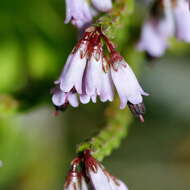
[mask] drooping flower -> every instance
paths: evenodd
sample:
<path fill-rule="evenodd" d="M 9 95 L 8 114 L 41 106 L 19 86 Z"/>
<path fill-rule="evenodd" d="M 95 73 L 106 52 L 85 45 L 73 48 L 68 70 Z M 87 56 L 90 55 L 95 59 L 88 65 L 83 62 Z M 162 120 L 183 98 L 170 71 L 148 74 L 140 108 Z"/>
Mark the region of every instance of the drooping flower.
<path fill-rule="evenodd" d="M 111 68 L 111 74 L 113 82 L 116 88 L 119 95 L 121 101 L 120 108 L 120 109 L 124 109 L 129 101 L 130 103 L 134 104 L 138 104 L 142 102 L 143 101 L 142 96 L 143 95 L 148 96 L 148 94 L 143 91 L 134 74 L 132 70 L 128 64 L 122 59 L 120 62 L 113 64 L 118 64 L 118 69 L 116 70 L 113 69 L 115 68 Z"/>
<path fill-rule="evenodd" d="M 64 190 L 81 190 L 81 176 L 79 172 L 77 170 L 77 164 L 73 164 L 71 169 L 68 174 L 64 187 Z"/>
<path fill-rule="evenodd" d="M 140 41 L 137 46 L 137 48 L 141 51 L 146 51 L 150 56 L 155 57 L 159 57 L 163 55 L 165 51 L 168 46 L 168 38 L 172 36 L 176 36 L 179 40 L 182 40 L 189 43 L 190 41 L 190 9 L 189 11 L 190 1 L 188 0 L 164 0 L 160 1 L 155 1 L 154 11 L 151 12 L 150 18 L 146 21 L 142 28 L 141 36 Z"/>
<path fill-rule="evenodd" d="M 96 160 L 90 155 L 90 151 L 86 150 L 88 151 L 85 151 L 84 156 L 85 172 L 86 170 L 87 175 L 90 179 L 90 183 L 91 183 L 94 189 L 95 190 L 110 190 L 111 188 L 107 177 L 104 172 L 103 166 Z"/>
<path fill-rule="evenodd" d="M 127 103 L 135 106 L 143 104 L 143 102 L 142 95 L 146 96 L 150 95 L 148 93 L 144 92 L 144 91 L 140 85 L 134 73 L 130 67 L 125 61 L 123 57 L 116 51 L 113 44 L 104 36 L 105 40 L 107 41 L 107 45 L 111 55 L 110 54 L 111 58 L 110 61 L 112 66 L 111 67 L 111 72 L 112 80 L 117 91 L 119 95 L 121 104 L 120 105 L 120 109 L 124 109 L 126 107 Z M 144 121 L 143 116 L 144 112 L 136 112 L 135 116 L 139 117 L 141 121 Z"/>
<path fill-rule="evenodd" d="M 92 14 L 90 6 L 87 2 L 86 0 L 65 0 L 66 2 L 66 14 L 65 23 L 67 23 L 71 22 L 71 23 L 79 28 L 81 28 L 85 25 L 91 22 L 93 17 Z"/>
<path fill-rule="evenodd" d="M 114 88 L 111 76 L 111 71 L 109 70 L 106 72 L 102 71 L 101 86 L 100 100 L 103 102 L 109 101 L 113 101 L 114 97 Z M 106 61 L 104 58 L 103 60 L 103 65 L 107 64 L 106 63 Z"/>
<path fill-rule="evenodd" d="M 65 68 L 62 75 L 61 74 L 60 83 L 60 87 L 63 92 L 70 92 L 72 88 L 76 89 L 76 92 L 80 94 L 82 93 L 82 79 L 85 69 L 87 61 L 87 57 L 85 55 L 83 56 L 84 51 L 85 53 L 86 48 L 86 44 L 81 44 L 77 51 L 71 55 L 72 56 L 70 60 L 70 56 L 69 57 L 66 63 Z"/>
<path fill-rule="evenodd" d="M 112 8 L 112 1 L 110 0 L 98 1 L 100 0 L 92 0 L 92 2 L 91 2 L 87 0 L 65 0 L 66 6 L 66 15 L 65 22 L 66 24 L 70 22 L 77 27 L 77 28 L 82 29 L 87 26 L 92 22 L 93 17 L 97 15 L 98 11 L 106 12 Z"/>
<path fill-rule="evenodd" d="M 90 150 L 86 150 L 85 152 L 84 150 L 84 161 L 86 173 L 89 178 L 90 178 L 90 182 L 94 189 L 95 190 L 128 190 L 127 186 L 120 180 L 113 176 L 105 169 L 101 163 L 100 163 L 94 158 L 90 155 Z"/>
<path fill-rule="evenodd" d="M 102 77 L 102 55 L 101 51 L 103 51 L 97 48 L 99 47 L 94 47 L 94 50 L 87 63 L 86 72 L 84 78 L 84 92 L 91 98 L 94 96 L 100 96 L 101 90 L 101 82 L 100 78 Z"/>
<path fill-rule="evenodd" d="M 190 42 L 190 16 L 189 5 L 187 0 L 178 0 L 176 5 L 174 9 L 174 12 L 176 24 L 176 36 L 177 38 L 186 42 Z"/>
<path fill-rule="evenodd" d="M 92 190 L 90 189 L 97 190 L 128 190 L 127 186 L 120 180 L 113 176 L 105 169 L 101 163 L 91 156 L 91 150 L 85 150 L 82 154 L 71 162 L 71 169 L 66 179 L 66 181 L 64 186 L 64 190 Z"/>
<path fill-rule="evenodd" d="M 146 51 L 147 53 L 153 57 L 159 57 L 163 55 L 165 51 L 166 47 L 167 49 L 167 44 L 166 40 L 162 38 L 156 30 L 154 25 L 154 21 L 153 20 L 149 20 L 148 22 L 147 20 L 143 26 L 140 41 L 137 46 L 138 50 L 142 51 Z"/>
<path fill-rule="evenodd" d="M 155 57 L 159 57 L 163 55 L 165 51 L 168 46 L 168 38 L 172 36 L 173 36 L 175 30 L 174 26 L 174 22 L 172 12 L 172 7 L 171 0 L 164 0 L 158 3 L 157 1 L 155 6 L 154 7 L 154 11 L 150 12 L 152 13 L 152 14 L 144 24 L 142 28 L 142 30 L 140 40 L 137 46 L 137 48 L 141 51 L 146 51 L 150 56 Z M 161 14 L 159 10 L 159 15 L 155 10 L 161 9 Z"/>
<path fill-rule="evenodd" d="M 69 104 L 73 107 L 78 107 L 79 103 L 78 102 L 77 95 L 75 89 L 73 89 L 69 92 L 66 92 L 66 93 L 61 90 L 59 86 L 56 86 L 52 91 L 53 94 L 52 99 L 52 100 L 54 104 L 58 109 L 59 110 L 61 110 L 67 107 L 68 103 Z M 57 85 L 59 85 L 58 83 Z"/>
<path fill-rule="evenodd" d="M 109 11 L 112 7 L 112 0 L 102 0 L 104 1 L 98 0 L 92 0 L 92 3 L 95 8 L 100 11 L 105 12 Z"/>
<path fill-rule="evenodd" d="M 72 161 L 71 164 L 71 170 L 69 172 L 67 176 L 66 181 L 64 185 L 64 190 L 87 190 L 89 189 L 88 186 L 87 182 L 85 178 L 85 175 L 80 167 L 81 160 L 82 159 L 78 157 Z"/>
<path fill-rule="evenodd" d="M 129 101 L 133 105 L 141 104 L 143 102 L 142 95 L 149 95 L 143 91 L 140 85 L 137 80 L 135 75 L 129 65 L 125 62 L 123 57 L 116 51 L 114 46 L 112 42 L 102 33 L 100 28 L 92 27 L 87 29 L 82 38 L 77 44 L 69 56 L 67 60 L 64 68 L 59 79 L 55 82 L 56 86 L 53 92 L 52 100 L 55 106 L 59 109 L 65 108 L 69 104 L 74 107 L 76 107 L 79 105 L 79 101 L 84 104 L 88 103 L 91 99 L 95 104 L 98 96 L 102 102 L 113 101 L 114 97 L 114 87 L 115 87 L 119 95 L 121 103 L 120 105 L 120 109 L 124 109 Z M 105 57 L 104 52 L 107 47 L 107 53 Z M 139 118 L 143 115 L 139 112 Z"/>

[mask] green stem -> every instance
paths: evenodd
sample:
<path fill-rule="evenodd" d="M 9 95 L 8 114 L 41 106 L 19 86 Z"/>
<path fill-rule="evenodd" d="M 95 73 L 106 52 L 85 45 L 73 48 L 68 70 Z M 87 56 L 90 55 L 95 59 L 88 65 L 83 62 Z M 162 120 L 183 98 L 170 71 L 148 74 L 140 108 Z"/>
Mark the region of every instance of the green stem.
<path fill-rule="evenodd" d="M 119 100 L 118 98 L 106 109 L 105 114 L 107 118 L 107 123 L 105 127 L 95 136 L 88 140 L 78 145 L 77 149 L 77 153 L 80 153 L 87 149 L 92 149 L 92 154 L 97 160 L 102 161 L 105 157 L 110 155 L 114 149 L 120 145 L 122 139 L 127 136 L 130 124 L 133 118 L 130 112 L 127 108 L 124 110 L 119 110 Z M 109 13 L 97 20 L 95 26 L 101 27 L 102 30 L 105 35 L 113 40 L 118 44 L 121 45 L 123 41 L 122 39 L 125 38 L 126 33 L 121 32 L 122 36 L 118 36 L 118 29 L 121 30 L 128 26 L 128 17 L 132 13 L 133 9 L 133 0 L 117 0 L 113 8 Z"/>
<path fill-rule="evenodd" d="M 117 40 L 118 39 L 118 35 L 121 31 L 126 25 L 128 21 L 128 19 L 127 17 L 133 12 L 134 8 L 134 0 L 117 0 L 113 8 L 110 12 L 105 15 L 101 17 L 96 21 L 95 26 L 100 26 L 103 32 L 108 38 Z M 119 29 L 119 33 L 118 31 Z"/>
<path fill-rule="evenodd" d="M 132 116 L 128 109 L 122 110 L 118 110 L 119 108 L 119 100 L 117 99 L 107 108 L 105 113 L 107 118 L 107 123 L 106 127 L 101 130 L 97 135 L 86 141 L 80 144 L 77 149 L 77 153 L 83 152 L 83 151 L 87 149 L 91 149 L 92 150 L 92 154 L 97 160 L 102 161 L 105 157 L 110 155 L 114 149 L 118 147 L 119 146 L 122 139 L 127 136 L 130 123 L 131 123 L 133 117 Z"/>

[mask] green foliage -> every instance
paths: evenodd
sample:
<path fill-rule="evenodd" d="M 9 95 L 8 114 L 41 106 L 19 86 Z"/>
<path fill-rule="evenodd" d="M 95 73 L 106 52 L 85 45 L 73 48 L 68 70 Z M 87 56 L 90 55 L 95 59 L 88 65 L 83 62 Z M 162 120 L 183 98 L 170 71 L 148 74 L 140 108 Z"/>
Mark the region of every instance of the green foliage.
<path fill-rule="evenodd" d="M 3 92 L 13 92 L 17 90 L 24 85 L 25 80 L 24 79 L 22 70 L 22 66 L 19 61 L 20 51 L 19 52 L 18 42 L 15 40 L 9 40 L 11 41 L 6 41 L 0 45 L 0 74 L 1 72 L 0 79 L 0 91 Z"/>
<path fill-rule="evenodd" d="M 3 3 L 0 9 L 0 20 L 1 24 L 0 37 L 1 44 L 0 45 L 0 93 L 13 93 L 11 94 L 19 103 L 19 109 L 23 111 L 37 105 L 42 100 L 49 102 L 49 93 L 50 89 L 53 85 L 53 81 L 57 79 L 68 55 L 77 39 L 72 39 L 75 32 L 73 27 L 67 26 L 63 24 L 64 20 L 64 2 L 59 0 L 55 1 L 51 0 L 39 2 L 40 1 L 16 1 L 10 0 Z"/>
<path fill-rule="evenodd" d="M 14 114 L 17 110 L 18 106 L 18 102 L 9 95 L 7 95 L 3 94 L 5 95 L 0 95 L 0 118 L 3 117 L 4 117 Z"/>
<path fill-rule="evenodd" d="M 21 173 L 24 167 L 27 160 L 27 155 L 25 144 L 25 139 L 22 132 L 20 127 L 19 126 L 18 120 L 15 120 L 14 117 L 9 117 L 9 119 L 4 118 L 0 117 L 0 159 L 3 163 L 1 168 L 0 169 L 0 177 L 1 175 L 0 182 L 0 188 L 3 189 L 9 184 L 10 186 L 14 183 L 17 178 Z"/>

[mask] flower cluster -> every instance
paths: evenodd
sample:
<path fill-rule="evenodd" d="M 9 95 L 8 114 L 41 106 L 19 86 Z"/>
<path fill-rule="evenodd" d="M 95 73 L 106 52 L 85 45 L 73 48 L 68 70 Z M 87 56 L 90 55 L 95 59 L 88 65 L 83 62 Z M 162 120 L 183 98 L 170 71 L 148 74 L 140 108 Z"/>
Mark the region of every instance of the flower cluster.
<path fill-rule="evenodd" d="M 90 151 L 86 150 L 82 156 L 72 161 L 71 166 L 71 170 L 70 170 L 68 175 L 64 186 L 64 190 L 86 190 L 90 189 L 99 190 L 128 190 L 127 186 L 120 180 L 113 176 L 105 170 L 105 169 L 102 164 L 101 164 L 95 159 L 90 155 Z"/>
<path fill-rule="evenodd" d="M 168 46 L 168 38 L 169 38 L 175 35 L 179 40 L 182 40 L 186 42 L 190 42 L 190 14 L 188 0 L 157 0 L 154 5 L 152 9 L 151 14 L 148 20 L 146 20 L 142 29 L 140 41 L 138 44 L 138 49 L 142 51 L 146 51 L 150 56 L 154 57 L 158 57 L 163 55 L 165 51 Z"/>
<path fill-rule="evenodd" d="M 120 109 L 124 109 L 127 104 L 133 113 L 137 116 L 143 121 L 144 107 L 143 102 L 142 95 L 149 95 L 144 92 L 137 80 L 135 75 L 129 65 L 125 61 L 123 57 L 116 51 L 114 46 L 112 42 L 103 34 L 100 28 L 94 27 L 89 27 L 85 32 L 81 40 L 77 44 L 69 56 L 67 60 L 61 75 L 59 79 L 55 83 L 56 86 L 53 90 L 53 94 L 52 101 L 59 111 L 63 109 L 69 104 L 74 107 L 76 107 L 79 105 L 79 101 L 84 104 L 88 103 L 91 99 L 95 104 L 98 96 L 102 102 L 113 101 L 114 97 L 114 87 L 115 87 L 119 95 L 121 103 L 120 105 Z"/>
<path fill-rule="evenodd" d="M 112 0 L 102 0 L 104 1 L 96 0 L 92 0 L 91 2 L 86 0 L 66 0 L 66 16 L 65 23 L 69 23 L 70 22 L 78 28 L 82 28 L 91 23 L 91 22 L 93 18 L 97 13 L 97 11 L 107 12 L 108 11 L 112 8 Z"/>

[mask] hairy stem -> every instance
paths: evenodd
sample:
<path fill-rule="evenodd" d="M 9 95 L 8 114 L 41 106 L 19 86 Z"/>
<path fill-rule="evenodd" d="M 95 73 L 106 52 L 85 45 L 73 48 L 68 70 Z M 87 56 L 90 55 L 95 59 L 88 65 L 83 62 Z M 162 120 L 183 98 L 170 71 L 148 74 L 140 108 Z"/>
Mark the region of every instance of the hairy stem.
<path fill-rule="evenodd" d="M 119 100 L 118 98 L 106 109 L 105 114 L 107 119 L 107 123 L 105 127 L 96 135 L 90 139 L 78 145 L 77 149 L 77 153 L 82 152 L 87 149 L 92 149 L 92 154 L 97 160 L 102 161 L 104 158 L 112 153 L 112 151 L 120 145 L 122 139 L 128 134 L 128 130 L 133 117 L 128 109 L 123 110 L 119 110 Z M 128 19 L 133 10 L 133 0 L 117 0 L 114 5 L 113 9 L 109 13 L 102 17 L 96 21 L 95 26 L 101 27 L 102 31 L 105 35 L 113 40 L 120 46 L 122 46 L 126 34 L 125 30 L 128 26 Z M 125 31 L 120 33 L 118 36 L 118 30 Z"/>
<path fill-rule="evenodd" d="M 126 25 L 128 22 L 128 16 L 133 12 L 134 6 L 134 0 L 117 0 L 114 5 L 112 10 L 110 12 L 105 15 L 101 17 L 96 21 L 95 26 L 97 26 L 101 27 L 102 30 L 105 35 L 109 38 L 118 41 L 118 34 L 121 33 L 122 33 L 123 36 L 122 30 Z M 119 29 L 119 33 L 118 31 Z"/>
<path fill-rule="evenodd" d="M 106 109 L 105 114 L 107 118 L 107 122 L 106 127 L 103 128 L 97 135 L 86 141 L 80 144 L 77 149 L 77 153 L 83 152 L 83 151 L 87 149 L 91 149 L 92 151 L 92 155 L 101 162 L 105 157 L 110 155 L 114 149 L 118 147 L 119 146 L 121 141 L 128 133 L 129 126 L 132 120 L 132 118 L 131 114 L 128 109 L 122 110 L 118 110 L 119 104 L 119 100 L 117 99 Z"/>

